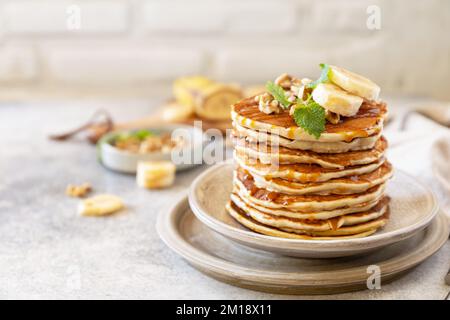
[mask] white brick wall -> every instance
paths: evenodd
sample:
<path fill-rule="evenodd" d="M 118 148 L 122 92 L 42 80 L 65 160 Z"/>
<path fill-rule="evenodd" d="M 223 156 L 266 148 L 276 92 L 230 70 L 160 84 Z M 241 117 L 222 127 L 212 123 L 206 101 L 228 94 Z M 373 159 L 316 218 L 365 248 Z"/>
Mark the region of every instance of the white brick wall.
<path fill-rule="evenodd" d="M 98 84 L 102 85 L 106 83 L 123 85 L 154 81 L 169 80 L 181 75 L 201 73 L 204 71 L 203 54 L 197 50 L 186 49 L 155 47 L 147 44 L 143 45 L 131 45 L 127 43 L 121 45 L 117 43 L 111 44 L 105 44 L 93 42 L 88 42 L 70 46 L 52 45 L 43 49 L 42 53 L 45 57 L 45 67 L 48 73 L 49 81 L 67 84 Z"/>
<path fill-rule="evenodd" d="M 106 0 L 100 1 L 95 0 L 89 1 L 77 1 L 61 0 L 43 1 L 31 0 L 23 1 L 20 0 L 8 2 L 0 6 L 3 30 L 5 34 L 19 35 L 24 34 L 47 35 L 57 33 L 64 33 L 67 35 L 75 33 L 98 33 L 111 32 L 113 33 L 126 31 L 128 23 L 128 6 L 126 2 L 120 1 L 110 1 Z M 80 29 L 76 25 L 76 20 L 80 20 Z"/>
<path fill-rule="evenodd" d="M 369 31 L 366 26 L 367 15 L 366 10 L 368 5 L 366 1 L 356 0 L 347 0 L 345 6 L 345 10 L 343 10 L 342 1 L 328 0 L 320 1 L 311 7 L 311 16 L 307 23 L 315 26 L 314 30 L 317 31 L 330 33 L 355 32 L 367 32 Z M 371 1 L 371 4 L 373 4 L 378 1 Z M 308 24 L 303 27 L 308 27 Z"/>
<path fill-rule="evenodd" d="M 266 33 L 291 31 L 295 27 L 296 17 L 296 7 L 293 2 L 284 3 L 272 0 L 264 1 L 253 0 L 241 1 L 232 0 L 226 1 L 196 0 L 184 1 L 186 0 L 176 0 L 174 1 L 149 1 L 144 4 L 142 12 L 145 27 L 149 32 L 178 33 L 182 34 L 197 33 L 207 34 L 224 33 Z"/>
<path fill-rule="evenodd" d="M 31 45 L 9 44 L 0 47 L 0 82 L 5 82 L 18 83 L 22 82 L 27 83 L 33 80 L 37 77 L 38 69 L 37 71 L 36 57 L 33 49 Z"/>
<path fill-rule="evenodd" d="M 0 91 L 21 86 L 40 88 L 50 87 L 59 90 L 87 87 L 93 92 L 98 88 L 109 88 L 113 91 L 144 87 L 167 86 L 179 75 L 203 73 L 223 80 L 250 83 L 261 83 L 285 71 L 302 76 L 316 77 L 319 71 L 317 64 L 323 62 L 338 64 L 366 75 L 380 84 L 385 92 L 424 94 L 450 99 L 448 87 L 450 76 L 450 37 L 446 34 L 450 28 L 450 1 L 444 0 L 250 0 L 0 0 Z M 378 5 L 381 10 L 381 30 L 368 30 L 366 25 L 368 5 Z M 79 17 L 80 29 L 68 30 L 76 24 Z"/>

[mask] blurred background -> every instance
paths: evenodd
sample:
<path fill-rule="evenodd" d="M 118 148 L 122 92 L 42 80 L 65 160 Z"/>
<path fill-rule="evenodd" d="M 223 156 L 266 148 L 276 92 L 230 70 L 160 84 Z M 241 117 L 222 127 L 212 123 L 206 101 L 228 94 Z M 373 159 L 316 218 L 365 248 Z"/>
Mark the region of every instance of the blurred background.
<path fill-rule="evenodd" d="M 450 0 L 411 1 L 341 0 L 265 0 L 184 0 L 0 0 L 0 101 L 71 97 L 123 97 L 142 98 L 154 96 L 170 97 L 171 82 L 179 76 L 201 74 L 217 80 L 251 84 L 263 83 L 283 72 L 288 72 L 300 77 L 316 78 L 319 73 L 318 63 L 325 62 L 338 65 L 369 77 L 381 86 L 383 94 L 399 94 L 425 96 L 440 99 L 449 99 L 450 61 Z"/>

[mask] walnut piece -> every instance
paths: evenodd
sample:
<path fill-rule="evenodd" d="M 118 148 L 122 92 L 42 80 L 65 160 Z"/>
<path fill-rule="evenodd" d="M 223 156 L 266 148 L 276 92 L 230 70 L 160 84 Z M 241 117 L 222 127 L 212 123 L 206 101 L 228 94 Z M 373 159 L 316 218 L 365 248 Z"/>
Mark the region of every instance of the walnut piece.
<path fill-rule="evenodd" d="M 78 186 L 70 184 L 66 187 L 66 192 L 65 190 L 66 195 L 70 196 L 71 197 L 76 197 L 80 198 L 83 197 L 93 190 L 90 184 L 89 183 L 85 183 L 83 184 Z"/>
<path fill-rule="evenodd" d="M 335 124 L 339 123 L 340 119 L 340 115 L 336 113 L 332 112 L 328 110 L 325 110 L 325 116 L 327 121 L 333 124 Z"/>
<path fill-rule="evenodd" d="M 278 113 L 281 111 L 279 106 L 279 102 L 272 97 L 269 93 L 265 93 L 257 97 L 259 98 L 258 99 L 259 103 L 258 107 L 260 111 L 266 114 Z"/>
<path fill-rule="evenodd" d="M 276 78 L 274 82 L 276 84 L 280 86 L 285 90 L 290 88 L 293 80 L 293 77 L 290 75 L 286 73 L 284 73 Z"/>

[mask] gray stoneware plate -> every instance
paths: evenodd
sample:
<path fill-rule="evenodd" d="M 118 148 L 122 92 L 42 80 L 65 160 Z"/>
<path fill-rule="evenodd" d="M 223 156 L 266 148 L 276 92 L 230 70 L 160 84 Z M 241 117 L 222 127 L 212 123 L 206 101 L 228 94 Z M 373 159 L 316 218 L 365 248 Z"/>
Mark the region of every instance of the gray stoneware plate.
<path fill-rule="evenodd" d="M 380 277 L 382 285 L 399 277 L 428 258 L 441 248 L 448 239 L 450 228 L 449 222 L 443 213 L 438 215 L 427 228 L 423 229 L 408 239 L 386 246 L 381 250 L 377 250 L 361 255 L 331 259 L 305 259 L 276 254 L 243 246 L 231 241 L 212 230 L 196 218 L 189 206 L 187 197 L 183 197 L 169 212 L 161 212 L 158 217 L 157 230 L 163 241 L 173 250 L 200 271 L 219 280 L 237 286 L 262 291 L 286 294 L 329 294 L 367 289 L 368 277 L 376 272 L 381 270 Z"/>
<path fill-rule="evenodd" d="M 368 252 L 408 238 L 412 236 L 427 226 L 436 215 L 438 211 L 438 205 L 433 193 L 414 178 L 401 171 L 395 170 L 393 179 L 388 182 L 387 193 L 391 198 L 390 211 L 390 218 L 387 224 L 383 229 L 368 237 L 342 240 L 304 240 L 279 238 L 256 233 L 242 226 L 226 213 L 225 207 L 232 189 L 232 174 L 234 165 L 230 162 L 223 162 L 212 167 L 197 177 L 191 186 L 189 193 L 189 202 L 192 210 L 199 220 L 213 230 L 239 243 L 253 248 L 265 250 L 274 253 L 306 258 L 331 258 L 355 255 Z"/>

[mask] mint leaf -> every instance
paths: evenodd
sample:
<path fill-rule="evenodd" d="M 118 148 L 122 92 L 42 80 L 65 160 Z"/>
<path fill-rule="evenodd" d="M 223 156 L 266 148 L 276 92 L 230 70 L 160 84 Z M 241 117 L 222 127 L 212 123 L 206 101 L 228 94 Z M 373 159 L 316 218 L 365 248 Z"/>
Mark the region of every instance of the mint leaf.
<path fill-rule="evenodd" d="M 288 109 L 291 103 L 291 102 L 288 101 L 286 97 L 285 92 L 282 87 L 278 85 L 271 81 L 266 82 L 266 89 L 281 105 L 284 109 Z"/>
<path fill-rule="evenodd" d="M 311 100 L 308 103 L 296 108 L 293 115 L 294 120 L 297 125 L 302 128 L 308 133 L 312 135 L 317 139 L 320 137 L 321 133 L 325 131 L 325 125 L 326 121 L 325 114 L 325 109 L 315 102 L 315 101 Z"/>
<path fill-rule="evenodd" d="M 140 140 L 145 140 L 147 137 L 154 136 L 154 133 L 151 131 L 143 129 L 142 129 L 140 130 L 139 130 L 131 132 L 126 132 L 118 135 L 115 140 L 118 141 L 123 141 L 128 139 L 133 138 Z"/>
<path fill-rule="evenodd" d="M 154 133 L 148 130 L 142 129 L 132 133 L 132 135 L 140 140 L 145 140 L 146 138 L 154 135 Z"/>
<path fill-rule="evenodd" d="M 329 78 L 330 68 L 328 64 L 324 64 L 322 63 L 319 65 L 322 70 L 320 77 L 316 80 L 306 85 L 306 88 L 314 88 L 320 83 L 324 83 L 329 81 Z"/>

